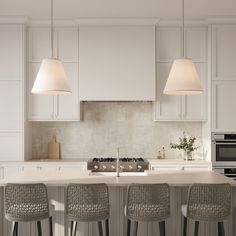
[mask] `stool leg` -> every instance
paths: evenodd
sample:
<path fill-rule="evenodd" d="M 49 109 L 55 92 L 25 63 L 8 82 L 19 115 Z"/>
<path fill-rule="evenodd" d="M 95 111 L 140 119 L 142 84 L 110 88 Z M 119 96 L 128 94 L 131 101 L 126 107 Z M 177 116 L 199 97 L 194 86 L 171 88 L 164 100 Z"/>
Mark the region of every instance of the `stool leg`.
<path fill-rule="evenodd" d="M 70 232 L 70 236 L 73 236 L 73 233 L 74 221 L 71 221 Z"/>
<path fill-rule="evenodd" d="M 133 236 L 137 236 L 138 228 L 138 221 L 135 221 L 134 223 Z"/>
<path fill-rule="evenodd" d="M 199 226 L 199 221 L 195 221 L 194 234 L 194 236 L 198 236 Z"/>
<path fill-rule="evenodd" d="M 37 221 L 37 222 L 38 236 L 42 236 L 41 222 L 39 221 Z"/>
<path fill-rule="evenodd" d="M 18 222 L 13 222 L 12 225 L 12 236 L 17 236 L 18 234 Z"/>
<path fill-rule="evenodd" d="M 75 225 L 75 226 L 73 230 L 74 230 L 74 236 L 76 236 L 77 231 L 77 227 L 78 223 L 76 220 Z"/>
<path fill-rule="evenodd" d="M 223 222 L 218 222 L 218 236 L 225 236 L 224 227 L 224 226 Z"/>
<path fill-rule="evenodd" d="M 183 236 L 187 236 L 187 219 L 188 218 L 184 217 L 183 231 Z"/>
<path fill-rule="evenodd" d="M 105 224 L 106 236 L 109 236 L 109 219 L 106 219 L 105 222 Z"/>
<path fill-rule="evenodd" d="M 131 220 L 128 219 L 127 222 L 127 236 L 130 236 L 130 230 L 131 224 Z"/>
<path fill-rule="evenodd" d="M 160 222 L 159 223 L 160 236 L 165 236 L 165 221 L 162 221 Z"/>
<path fill-rule="evenodd" d="M 100 221 L 98 221 L 98 224 L 99 236 L 103 236 L 102 226 L 102 222 Z"/>
<path fill-rule="evenodd" d="M 53 226 L 52 217 L 49 217 L 49 228 L 50 236 L 53 236 Z"/>

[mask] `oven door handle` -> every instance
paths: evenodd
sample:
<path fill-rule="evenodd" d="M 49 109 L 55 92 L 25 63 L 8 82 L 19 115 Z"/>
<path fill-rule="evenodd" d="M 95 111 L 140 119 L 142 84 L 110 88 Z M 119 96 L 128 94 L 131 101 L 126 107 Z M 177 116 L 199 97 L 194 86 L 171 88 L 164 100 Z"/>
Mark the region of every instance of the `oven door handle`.
<path fill-rule="evenodd" d="M 236 145 L 236 142 L 230 142 L 232 143 L 226 142 L 215 142 L 216 145 L 219 145 L 217 144 L 222 145 Z"/>

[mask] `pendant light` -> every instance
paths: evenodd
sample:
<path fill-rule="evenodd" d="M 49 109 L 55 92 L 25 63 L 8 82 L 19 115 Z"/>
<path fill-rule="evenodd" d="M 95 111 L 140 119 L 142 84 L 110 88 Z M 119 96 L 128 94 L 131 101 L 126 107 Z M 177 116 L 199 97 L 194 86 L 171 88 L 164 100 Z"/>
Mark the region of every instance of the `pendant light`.
<path fill-rule="evenodd" d="M 199 94 L 203 92 L 198 74 L 194 65 L 191 59 L 187 58 L 186 59 L 185 50 L 185 40 L 184 29 L 185 25 L 184 18 L 184 0 L 182 2 L 182 58 L 174 60 L 171 70 L 164 89 L 163 93 L 169 95 L 190 95 Z"/>
<path fill-rule="evenodd" d="M 49 58 L 43 59 L 39 70 L 35 81 L 31 92 L 35 94 L 56 95 L 64 95 L 71 94 L 71 91 L 69 86 L 67 77 L 62 63 L 59 59 L 54 57 L 54 52 L 53 43 L 54 39 L 53 30 L 53 0 L 51 0 L 51 58 Z"/>

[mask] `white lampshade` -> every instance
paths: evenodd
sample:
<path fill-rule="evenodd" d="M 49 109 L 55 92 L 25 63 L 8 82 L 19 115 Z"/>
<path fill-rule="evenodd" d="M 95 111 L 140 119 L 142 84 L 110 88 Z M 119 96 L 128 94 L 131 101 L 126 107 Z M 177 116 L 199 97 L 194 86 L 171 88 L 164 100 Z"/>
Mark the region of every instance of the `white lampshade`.
<path fill-rule="evenodd" d="M 203 92 L 203 89 L 202 89 L 200 80 L 194 65 L 191 59 L 188 59 L 185 58 L 181 59 L 176 59 L 173 64 L 170 73 L 165 87 L 163 93 L 169 95 L 190 95 L 199 94 Z"/>
<path fill-rule="evenodd" d="M 71 94 L 71 91 L 69 86 L 67 77 L 65 73 L 64 68 L 60 60 L 55 58 L 50 58 L 52 59 L 43 59 L 31 92 L 35 94 L 39 94 L 58 95 L 62 95 Z"/>

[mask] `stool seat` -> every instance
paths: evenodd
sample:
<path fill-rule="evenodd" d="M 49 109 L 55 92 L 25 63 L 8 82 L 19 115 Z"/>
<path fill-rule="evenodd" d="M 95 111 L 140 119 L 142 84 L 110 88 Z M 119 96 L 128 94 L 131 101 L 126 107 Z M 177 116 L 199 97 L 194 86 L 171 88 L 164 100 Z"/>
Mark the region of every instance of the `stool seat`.
<path fill-rule="evenodd" d="M 199 220 L 205 216 L 206 215 L 208 216 L 208 220 L 209 218 L 212 219 L 208 221 L 217 221 L 219 217 L 220 218 L 228 214 L 228 209 L 221 205 L 213 204 L 192 204 L 190 208 L 191 212 L 195 212 L 195 219 L 198 218 L 199 218 Z M 187 217 L 187 204 L 181 206 L 181 211 L 184 217 Z"/>
<path fill-rule="evenodd" d="M 70 204 L 68 207 L 68 217 L 77 218 L 81 221 L 93 221 L 104 220 L 108 218 L 109 218 L 109 212 L 107 208 L 108 207 L 103 204 Z"/>
<path fill-rule="evenodd" d="M 133 220 L 137 215 L 137 220 L 140 219 L 138 220 L 142 219 L 142 221 L 155 221 L 155 219 L 166 218 L 166 206 L 162 204 L 130 204 L 128 207 L 129 214 L 132 215 Z"/>

